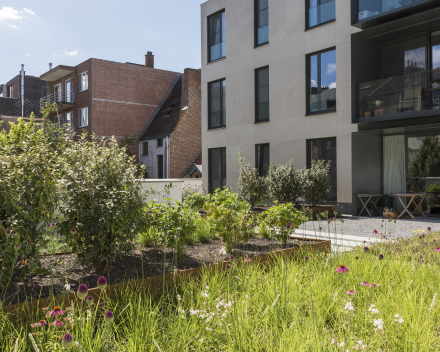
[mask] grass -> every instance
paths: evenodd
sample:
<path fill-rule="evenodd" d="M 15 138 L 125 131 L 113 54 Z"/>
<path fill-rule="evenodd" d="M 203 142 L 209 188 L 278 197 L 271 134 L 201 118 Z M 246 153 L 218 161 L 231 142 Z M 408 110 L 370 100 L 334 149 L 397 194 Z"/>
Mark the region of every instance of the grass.
<path fill-rule="evenodd" d="M 106 337 L 106 327 L 101 319 L 104 311 L 95 307 L 88 321 L 83 324 L 81 344 L 84 351 L 260 351 L 352 351 L 365 345 L 372 351 L 440 351 L 440 303 L 439 266 L 440 252 L 435 252 L 436 242 L 440 242 L 440 234 L 430 234 L 423 237 L 372 246 L 367 252 L 361 248 L 348 253 L 331 255 L 304 253 L 310 259 L 288 262 L 279 259 L 269 270 L 264 270 L 253 261 L 241 267 L 232 266 L 227 273 L 206 272 L 201 281 L 191 281 L 158 301 L 142 289 L 123 292 L 120 302 L 106 301 L 107 308 L 114 312 L 115 320 L 109 327 L 111 339 Z M 5 351 L 13 351 L 18 338 L 18 351 L 32 351 L 28 332 L 45 332 L 36 336 L 41 351 L 52 351 L 61 338 L 54 338 L 65 332 L 65 326 L 56 333 L 54 327 L 34 328 L 0 316 L 0 338 Z M 79 324 L 75 322 L 69 330 L 77 340 Z M 340 274 L 336 270 L 342 263 L 349 268 L 349 272 Z M 374 320 L 383 321 L 383 328 L 375 331 Z M 380 284 L 376 287 L 361 286 L 362 281 Z M 35 322 L 43 318 L 43 312 L 39 312 Z M 346 310 L 348 302 L 353 306 L 354 311 Z M 403 319 L 402 323 L 397 322 L 396 313 Z M 354 290 L 356 295 L 348 295 L 347 290 Z M 385 256 L 381 261 L 378 256 L 379 252 Z M 378 312 L 369 310 L 372 304 Z M 75 320 L 79 311 L 75 311 Z"/>

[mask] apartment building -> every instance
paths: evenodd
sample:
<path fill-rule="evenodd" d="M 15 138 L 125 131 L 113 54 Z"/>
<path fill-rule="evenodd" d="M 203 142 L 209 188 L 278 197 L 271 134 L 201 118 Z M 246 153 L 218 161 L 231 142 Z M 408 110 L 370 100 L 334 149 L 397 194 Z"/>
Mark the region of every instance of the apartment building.
<path fill-rule="evenodd" d="M 239 171 L 239 152 L 264 175 L 270 163 L 280 164 L 292 159 L 297 168 L 308 167 L 314 159 L 331 161 L 331 201 L 344 206 L 344 212 L 357 213 L 360 203 L 356 197 L 357 193 L 382 193 L 391 194 L 406 191 L 405 177 L 409 164 L 425 134 L 436 135 L 439 123 L 438 93 L 435 82 L 439 63 L 440 3 L 434 0 L 211 0 L 201 5 L 202 51 L 202 147 L 204 168 L 203 183 L 211 191 L 222 186 L 236 187 Z"/>
<path fill-rule="evenodd" d="M 48 83 L 47 95 L 40 100 L 41 106 L 57 102 L 58 112 L 53 115 L 54 120 L 63 125 L 68 124 L 79 135 L 85 130 L 89 135 L 93 133 L 99 137 L 109 137 L 114 136 L 121 141 L 126 137 L 133 137 L 137 138 L 175 82 L 180 73 L 154 68 L 154 55 L 149 51 L 145 57 L 145 65 L 130 63 L 121 63 L 91 58 L 75 66 L 68 66 L 62 65 L 52 68 L 50 63 L 49 71 L 39 77 Z M 137 143 L 133 148 L 133 152 L 137 155 L 138 149 Z"/>
<path fill-rule="evenodd" d="M 201 69 L 185 69 L 183 74 L 179 75 L 149 121 L 145 126 L 139 136 L 140 143 L 139 148 L 140 162 L 145 165 L 150 178 L 181 178 L 185 177 L 198 178 L 202 177 L 201 164 Z"/>
<path fill-rule="evenodd" d="M 47 87 L 47 82 L 41 80 L 37 77 L 27 75 L 24 69 L 24 65 L 22 65 L 21 70 L 18 75 L 13 78 L 6 83 L 0 85 L 0 120 L 4 121 L 2 127 L 9 131 L 9 126 L 8 122 L 16 122 L 18 117 L 22 117 L 27 121 L 33 111 L 38 122 L 42 116 L 40 112 L 40 99 L 46 95 Z"/>

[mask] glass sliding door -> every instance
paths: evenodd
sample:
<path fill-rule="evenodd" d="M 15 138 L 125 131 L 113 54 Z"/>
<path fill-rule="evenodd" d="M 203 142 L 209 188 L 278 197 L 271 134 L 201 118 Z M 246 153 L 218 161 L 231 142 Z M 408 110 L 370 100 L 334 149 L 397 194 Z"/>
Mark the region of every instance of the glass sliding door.
<path fill-rule="evenodd" d="M 335 136 L 330 138 L 326 138 L 311 140 L 307 141 L 309 142 L 308 150 L 309 148 L 308 163 L 308 167 L 311 167 L 312 160 L 313 161 L 323 160 L 330 163 L 330 168 L 329 170 L 331 182 L 331 189 L 330 196 L 329 200 L 336 201 L 337 197 L 337 175 L 336 140 Z"/>

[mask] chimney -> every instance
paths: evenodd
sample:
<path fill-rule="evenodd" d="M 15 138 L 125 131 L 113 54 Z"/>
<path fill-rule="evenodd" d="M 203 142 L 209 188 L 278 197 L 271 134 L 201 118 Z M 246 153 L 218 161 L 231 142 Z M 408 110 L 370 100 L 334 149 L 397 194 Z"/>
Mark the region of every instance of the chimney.
<path fill-rule="evenodd" d="M 49 71 L 52 70 L 52 63 L 49 63 Z"/>
<path fill-rule="evenodd" d="M 22 113 L 22 117 L 24 117 L 24 81 L 25 77 L 24 64 L 22 64 L 21 67 L 21 73 L 20 71 L 21 79 L 21 103 Z"/>
<path fill-rule="evenodd" d="M 149 52 L 148 50 L 147 55 L 145 55 L 145 66 L 150 68 L 154 68 L 154 56 L 150 50 Z"/>

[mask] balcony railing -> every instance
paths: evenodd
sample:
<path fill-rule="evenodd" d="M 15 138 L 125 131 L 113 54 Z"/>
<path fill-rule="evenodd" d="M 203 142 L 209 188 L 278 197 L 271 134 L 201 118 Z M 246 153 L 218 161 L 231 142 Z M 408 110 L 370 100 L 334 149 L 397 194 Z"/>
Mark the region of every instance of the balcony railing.
<path fill-rule="evenodd" d="M 410 7 L 422 3 L 428 0 L 356 0 L 358 4 L 357 20 L 361 21 L 374 16 L 385 14 L 400 8 Z"/>
<path fill-rule="evenodd" d="M 385 118 L 394 115 L 404 117 L 416 116 L 418 112 L 422 112 L 432 110 L 437 110 L 440 115 L 440 68 L 432 70 L 422 70 L 413 67 L 405 69 L 410 73 L 399 76 L 390 77 L 358 84 L 359 113 L 358 118 L 381 117 Z"/>
<path fill-rule="evenodd" d="M 56 103 L 59 105 L 73 105 L 74 103 L 74 92 L 72 91 L 66 91 L 62 90 L 64 91 L 58 91 L 40 99 L 40 108 L 45 107 L 46 103 L 51 104 Z"/>

